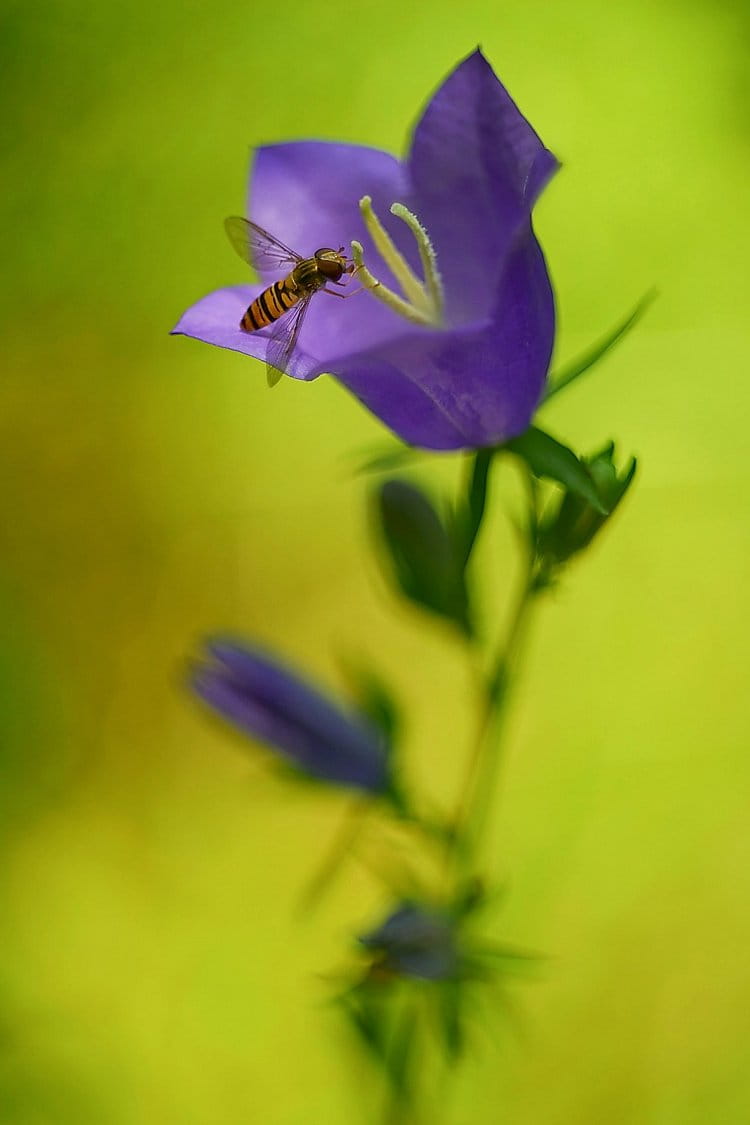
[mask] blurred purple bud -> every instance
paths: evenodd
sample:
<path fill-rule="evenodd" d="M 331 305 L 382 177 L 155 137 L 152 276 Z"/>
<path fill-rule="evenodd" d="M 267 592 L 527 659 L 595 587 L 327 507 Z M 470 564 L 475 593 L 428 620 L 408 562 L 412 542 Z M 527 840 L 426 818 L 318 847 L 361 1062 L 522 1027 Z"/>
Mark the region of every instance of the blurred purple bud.
<path fill-rule="evenodd" d="M 378 793 L 389 789 L 388 753 L 383 734 L 361 712 L 341 706 L 307 683 L 267 653 L 231 640 L 220 640 L 209 643 L 207 660 L 195 668 L 192 678 L 192 688 L 214 711 L 252 739 L 263 743 L 305 774 L 341 786 Z"/>

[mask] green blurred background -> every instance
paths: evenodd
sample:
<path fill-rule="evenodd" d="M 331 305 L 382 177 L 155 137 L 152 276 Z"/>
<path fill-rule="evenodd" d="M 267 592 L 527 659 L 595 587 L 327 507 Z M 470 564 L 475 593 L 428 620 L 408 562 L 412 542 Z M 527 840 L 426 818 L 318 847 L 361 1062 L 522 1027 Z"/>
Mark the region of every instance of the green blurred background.
<path fill-rule="evenodd" d="M 564 168 L 538 206 L 537 226 L 560 298 L 559 360 L 582 350 L 655 283 L 662 294 L 640 327 L 600 369 L 550 405 L 543 423 L 584 452 L 613 437 L 622 456 L 637 452 L 643 471 L 616 522 L 539 616 L 514 717 L 502 821 L 493 844 L 495 870 L 509 876 L 512 890 L 498 924 L 502 936 L 553 955 L 543 979 L 518 993 L 523 1034 L 493 1027 L 455 1086 L 450 1123 L 683 1125 L 750 1121 L 750 856 L 747 676 L 748 576 L 747 470 L 750 114 L 748 5 L 736 3 L 575 0 L 406 4 L 312 0 L 270 4 L 3 0 L 1 15 L 3 277 L 1 610 L 3 899 L 0 927 L 0 1120 L 17 1125 L 210 1125 L 248 1120 L 283 1125 L 364 1121 L 362 1072 L 337 1037 L 324 976 L 383 904 L 375 885 L 351 866 L 316 920 L 302 923 L 290 907 L 345 810 L 341 798 L 286 788 L 196 707 L 183 688 L 184 665 L 201 635 L 227 626 L 275 644 L 328 685 L 340 686 L 339 653 L 367 655 L 398 683 L 409 714 L 410 770 L 437 800 L 451 793 L 469 714 L 461 654 L 439 627 L 394 605 L 379 583 L 367 544 L 366 482 L 351 475 L 352 454 L 383 437 L 381 428 L 330 379 L 267 391 L 261 367 L 246 358 L 166 334 L 184 308 L 209 290 L 246 277 L 223 234 L 222 217 L 243 209 L 249 149 L 260 142 L 297 137 L 341 138 L 401 151 L 410 125 L 435 84 L 478 42 Z M 498 599 L 508 597 L 517 565 L 503 510 L 515 502 L 511 475 L 497 481 L 496 515 L 483 547 Z"/>

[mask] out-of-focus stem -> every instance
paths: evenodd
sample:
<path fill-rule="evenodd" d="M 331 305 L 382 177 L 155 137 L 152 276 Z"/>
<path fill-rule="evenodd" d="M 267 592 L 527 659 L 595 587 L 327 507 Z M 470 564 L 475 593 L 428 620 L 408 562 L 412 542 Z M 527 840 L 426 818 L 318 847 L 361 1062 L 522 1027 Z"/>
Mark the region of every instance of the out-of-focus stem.
<path fill-rule="evenodd" d="M 464 850 L 467 857 L 476 854 L 489 817 L 496 792 L 499 772 L 502 761 L 504 727 L 508 712 L 508 706 L 532 606 L 535 600 L 535 591 L 531 582 L 526 582 L 520 594 L 504 646 L 493 668 L 488 693 L 486 713 L 478 740 L 463 828 Z"/>
<path fill-rule="evenodd" d="M 355 846 L 365 825 L 365 820 L 372 803 L 371 799 L 353 801 L 332 841 L 328 852 L 319 868 L 302 894 L 297 908 L 300 915 L 311 912 L 318 904 L 324 892 L 330 888 L 342 864 L 350 856 L 355 852 Z"/>
<path fill-rule="evenodd" d="M 538 592 L 536 577 L 536 555 L 533 545 L 536 531 L 537 501 L 534 481 L 527 470 L 525 478 L 529 502 L 529 546 L 521 585 L 505 637 L 492 663 L 488 677 L 482 681 L 479 717 L 472 751 L 454 819 L 451 852 L 462 869 L 468 867 L 478 851 L 491 809 L 502 758 L 502 737 L 511 687 L 515 678 L 531 608 Z"/>
<path fill-rule="evenodd" d="M 391 1047 L 393 1053 L 389 1075 L 391 1086 L 384 1117 L 384 1125 L 416 1125 L 421 1118 L 417 1118 L 417 1104 L 413 1082 L 418 1043 L 417 1038 L 419 1029 L 415 1004 L 409 999 L 400 1019 L 397 1023 Z"/>

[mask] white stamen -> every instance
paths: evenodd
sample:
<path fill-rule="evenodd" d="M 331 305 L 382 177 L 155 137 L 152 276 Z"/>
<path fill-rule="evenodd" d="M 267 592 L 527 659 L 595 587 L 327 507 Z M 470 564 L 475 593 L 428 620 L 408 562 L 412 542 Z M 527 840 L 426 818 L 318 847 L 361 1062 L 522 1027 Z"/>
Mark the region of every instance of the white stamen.
<path fill-rule="evenodd" d="M 424 282 L 417 277 L 386 231 L 373 211 L 371 197 L 365 196 L 360 201 L 360 211 L 367 230 L 380 254 L 401 286 L 404 297 L 394 292 L 374 277 L 364 264 L 362 245 L 358 242 L 352 242 L 352 253 L 358 275 L 364 287 L 399 315 L 412 322 L 437 327 L 442 323 L 443 291 L 434 249 L 427 233 L 418 220 L 403 204 L 393 203 L 391 213 L 406 223 L 416 240 L 425 276 Z"/>
<path fill-rule="evenodd" d="M 402 204 L 395 203 L 390 207 L 393 215 L 400 218 L 408 225 L 416 240 L 425 277 L 428 294 L 428 305 L 436 313 L 438 324 L 442 321 L 444 298 L 442 283 L 437 265 L 437 260 L 434 248 L 427 232 L 415 215 Z"/>

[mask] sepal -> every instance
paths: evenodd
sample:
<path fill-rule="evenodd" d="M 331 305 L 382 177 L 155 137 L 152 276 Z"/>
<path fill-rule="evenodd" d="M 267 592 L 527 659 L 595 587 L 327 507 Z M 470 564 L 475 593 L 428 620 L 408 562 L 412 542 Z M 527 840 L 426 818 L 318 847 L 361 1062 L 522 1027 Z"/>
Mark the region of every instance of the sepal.
<path fill-rule="evenodd" d="M 598 492 L 589 464 L 582 460 L 569 448 L 542 430 L 533 426 L 501 447 L 519 456 L 526 464 L 534 476 L 551 480 L 564 486 L 567 491 L 579 497 L 602 514 L 606 514 L 606 508 Z"/>

